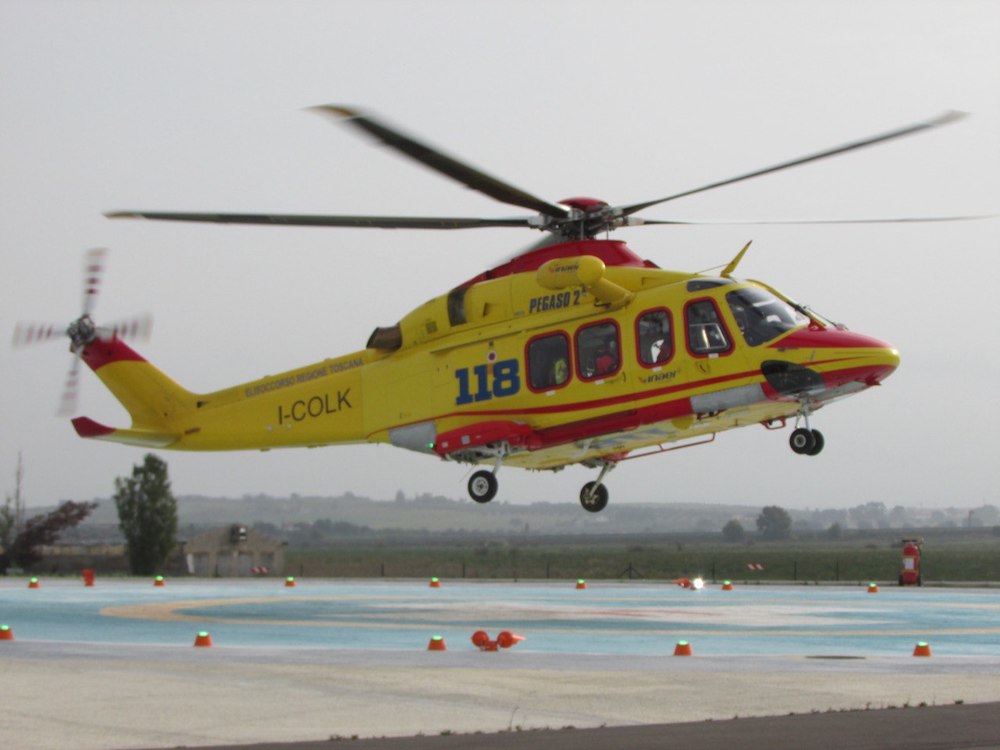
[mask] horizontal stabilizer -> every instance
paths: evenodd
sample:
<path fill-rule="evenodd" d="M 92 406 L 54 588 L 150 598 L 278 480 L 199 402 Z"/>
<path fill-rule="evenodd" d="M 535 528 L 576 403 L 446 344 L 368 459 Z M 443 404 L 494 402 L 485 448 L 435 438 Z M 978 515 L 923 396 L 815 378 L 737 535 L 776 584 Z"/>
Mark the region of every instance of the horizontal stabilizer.
<path fill-rule="evenodd" d="M 179 439 L 178 435 L 156 432 L 151 430 L 137 429 L 119 429 L 108 427 L 86 417 L 79 417 L 72 420 L 73 427 L 80 437 L 102 440 L 149 448 L 164 448 L 174 443 Z"/>

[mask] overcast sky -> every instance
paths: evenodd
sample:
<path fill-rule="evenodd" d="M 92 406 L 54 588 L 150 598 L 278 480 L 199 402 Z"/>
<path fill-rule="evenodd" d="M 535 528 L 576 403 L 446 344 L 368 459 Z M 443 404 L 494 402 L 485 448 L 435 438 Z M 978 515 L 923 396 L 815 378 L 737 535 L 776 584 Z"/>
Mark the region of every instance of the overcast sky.
<path fill-rule="evenodd" d="M 101 322 L 148 311 L 156 317 L 152 340 L 136 348 L 191 391 L 210 391 L 362 348 L 374 325 L 386 325 L 539 237 L 526 230 L 443 232 L 271 228 L 109 221 L 102 211 L 136 209 L 508 216 L 524 213 L 473 193 L 303 109 L 323 102 L 361 105 L 454 154 L 550 201 L 583 194 L 622 204 L 652 199 L 958 109 L 973 116 L 937 131 L 649 209 L 648 218 L 695 220 L 856 218 L 1000 213 L 1000 3 L 989 1 L 573 2 L 297 2 L 290 0 L 159 2 L 0 0 L 0 329 L 10 336 L 17 320 L 67 322 L 79 315 L 81 258 L 88 247 L 112 249 L 96 317 Z M 824 409 L 814 418 L 827 443 L 819 458 L 792 455 L 785 432 L 748 428 L 720 435 L 713 445 L 623 464 L 608 479 L 612 502 L 728 502 L 838 508 L 872 500 L 913 506 L 998 504 L 1000 371 L 995 288 L 1000 272 L 1000 220 L 961 223 L 841 226 L 645 227 L 618 232 L 636 252 L 664 267 L 696 271 L 726 262 L 751 238 L 755 242 L 738 273 L 764 280 L 837 321 L 898 346 L 903 364 L 885 385 Z M 24 451 L 24 491 L 30 505 L 111 495 L 114 480 L 142 460 L 142 449 L 81 440 L 55 412 L 71 358 L 63 341 L 27 349 L 0 348 L 0 490 L 12 492 L 18 451 Z M 360 494 L 381 498 L 425 492 L 464 497 L 467 468 L 383 445 L 260 453 L 190 454 L 165 452 L 176 494 Z M 559 474 L 501 470 L 498 501 L 572 501 L 596 472 L 573 466 Z M 77 411 L 105 424 L 129 426 L 127 414 L 87 370 Z"/>

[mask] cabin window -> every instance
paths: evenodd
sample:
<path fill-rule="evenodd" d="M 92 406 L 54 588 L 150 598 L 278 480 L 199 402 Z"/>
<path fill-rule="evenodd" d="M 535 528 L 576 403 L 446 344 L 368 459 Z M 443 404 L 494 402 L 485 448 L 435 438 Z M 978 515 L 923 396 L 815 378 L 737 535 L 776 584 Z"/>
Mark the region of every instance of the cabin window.
<path fill-rule="evenodd" d="M 590 380 L 614 375 L 621 368 L 620 343 L 619 330 L 617 324 L 611 321 L 607 321 L 579 328 L 576 335 L 577 359 L 577 369 L 581 379 Z"/>
<path fill-rule="evenodd" d="M 715 303 L 709 299 L 703 299 L 688 304 L 685 309 L 689 349 L 696 355 L 707 355 L 724 353 L 730 351 L 731 345 Z"/>
<path fill-rule="evenodd" d="M 730 292 L 725 296 L 739 328 L 748 345 L 754 346 L 771 341 L 783 333 L 808 323 L 808 319 L 790 305 L 767 291 L 757 288 L 745 288 Z"/>
<path fill-rule="evenodd" d="M 570 361 L 568 336 L 562 332 L 539 336 L 529 341 L 526 350 L 529 383 L 531 390 L 542 391 L 560 387 L 567 383 L 570 376 L 569 365 Z"/>
<path fill-rule="evenodd" d="M 665 309 L 656 309 L 644 313 L 637 318 L 636 327 L 637 348 L 639 360 L 643 365 L 651 367 L 665 363 L 673 357 L 673 348 L 671 318 L 670 313 Z"/>

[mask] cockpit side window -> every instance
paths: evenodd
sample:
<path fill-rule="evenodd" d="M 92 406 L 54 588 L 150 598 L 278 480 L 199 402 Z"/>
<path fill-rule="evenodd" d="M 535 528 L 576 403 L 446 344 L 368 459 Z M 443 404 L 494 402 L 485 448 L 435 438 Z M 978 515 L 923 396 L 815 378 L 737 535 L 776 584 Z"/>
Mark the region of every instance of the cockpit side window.
<path fill-rule="evenodd" d="M 640 363 L 647 367 L 651 367 L 663 364 L 669 361 L 673 355 L 673 346 L 671 317 L 668 310 L 661 308 L 645 312 L 637 318 L 636 327 L 637 351 Z"/>
<path fill-rule="evenodd" d="M 713 300 L 709 299 L 703 299 L 688 303 L 685 309 L 685 314 L 689 347 L 692 354 L 705 356 L 725 353 L 731 351 L 731 343 L 718 310 Z"/>
<path fill-rule="evenodd" d="M 569 381 L 570 375 L 569 362 L 570 364 L 569 341 L 567 334 L 557 332 L 536 337 L 529 342 L 526 348 L 526 355 L 530 388 L 534 391 L 543 391 L 564 386 Z"/>
<path fill-rule="evenodd" d="M 808 323 L 808 319 L 789 304 L 763 289 L 755 288 L 744 288 L 727 293 L 726 298 L 740 331 L 749 346 L 755 346 L 772 340 L 784 333 Z"/>

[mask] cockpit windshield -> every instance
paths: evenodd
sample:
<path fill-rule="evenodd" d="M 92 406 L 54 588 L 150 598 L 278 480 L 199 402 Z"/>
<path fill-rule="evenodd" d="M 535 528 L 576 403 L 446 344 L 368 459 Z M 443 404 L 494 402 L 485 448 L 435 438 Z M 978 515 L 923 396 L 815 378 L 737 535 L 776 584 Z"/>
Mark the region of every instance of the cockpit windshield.
<path fill-rule="evenodd" d="M 727 293 L 726 299 L 741 332 L 748 345 L 755 346 L 772 340 L 783 333 L 808 323 L 809 319 L 791 306 L 769 292 L 759 288 L 743 288 Z"/>

